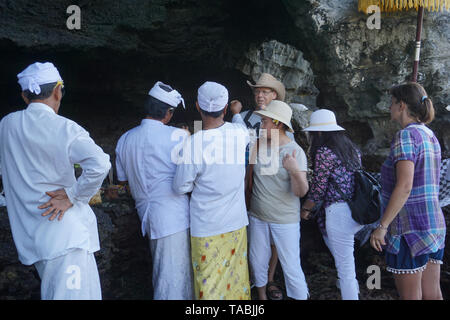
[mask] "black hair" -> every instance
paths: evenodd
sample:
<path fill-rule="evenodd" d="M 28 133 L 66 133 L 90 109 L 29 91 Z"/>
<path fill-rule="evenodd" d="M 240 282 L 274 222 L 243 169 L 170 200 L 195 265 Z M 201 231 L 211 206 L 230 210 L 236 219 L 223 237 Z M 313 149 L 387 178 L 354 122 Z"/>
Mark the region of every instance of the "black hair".
<path fill-rule="evenodd" d="M 44 100 L 50 97 L 52 94 L 57 82 L 52 82 L 54 83 L 51 83 L 40 85 L 41 92 L 38 94 L 36 94 L 28 90 L 28 89 L 23 91 L 23 92 L 25 96 L 30 102 L 36 100 Z"/>
<path fill-rule="evenodd" d="M 157 120 L 160 120 L 164 118 L 169 108 L 174 108 L 174 107 L 153 97 L 149 95 L 148 95 L 144 105 L 146 112 L 147 116 Z M 169 86 L 163 84 L 159 84 L 160 88 L 167 92 L 171 92 L 173 89 Z"/>
<path fill-rule="evenodd" d="M 321 133 L 313 131 L 310 131 L 311 141 L 311 145 L 309 151 L 310 159 L 314 164 L 316 156 L 317 150 L 321 147 L 327 147 L 332 150 L 337 157 L 348 170 L 352 171 L 361 167 L 360 153 L 357 147 L 346 135 L 343 131 L 321 131 Z"/>
<path fill-rule="evenodd" d="M 413 82 L 409 82 L 404 84 L 403 84 L 392 87 L 389 92 L 398 102 L 403 101 L 408 107 L 409 112 L 410 116 L 417 118 L 421 122 L 427 124 L 434 120 L 435 112 L 431 99 L 427 95 L 426 91 L 420 84 Z"/>
<path fill-rule="evenodd" d="M 215 118 L 219 118 L 222 115 L 225 108 L 224 108 L 221 110 L 213 112 L 209 112 L 204 110 L 200 108 L 200 111 L 203 115 Z"/>

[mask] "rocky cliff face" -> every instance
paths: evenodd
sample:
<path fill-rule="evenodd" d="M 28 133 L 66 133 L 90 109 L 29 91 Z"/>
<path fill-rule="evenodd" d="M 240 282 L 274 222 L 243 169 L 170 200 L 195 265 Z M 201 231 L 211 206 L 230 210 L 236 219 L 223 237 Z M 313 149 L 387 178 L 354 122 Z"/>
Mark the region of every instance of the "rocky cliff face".
<path fill-rule="evenodd" d="M 357 12 L 357 2 L 350 0 L 339 1 L 315 0 L 300 1 L 284 0 L 287 10 L 294 20 L 305 46 L 302 50 L 306 52 L 305 56 L 310 62 L 314 73 L 317 77 L 316 84 L 320 91 L 319 102 L 321 106 L 329 106 L 339 113 L 341 121 L 360 125 L 352 126 L 354 138 L 359 135 L 367 141 L 360 141 L 365 153 L 384 157 L 394 132 L 399 129 L 388 121 L 390 98 L 387 91 L 391 86 L 409 80 L 412 73 L 417 12 L 413 11 L 385 14 L 381 14 L 381 28 L 370 30 L 366 24 L 367 16 Z M 436 107 L 436 119 L 431 126 L 436 132 L 447 152 L 450 141 L 448 130 L 444 129 L 450 118 L 450 114 L 444 109 L 449 103 L 448 93 L 450 86 L 450 13 L 430 13 L 426 11 L 424 17 L 422 49 L 419 70 L 419 81 L 426 89 Z"/>
<path fill-rule="evenodd" d="M 161 0 L 143 1 L 121 0 L 70 0 L 52 1 L 0 0 L 0 98 L 2 102 L 0 117 L 23 106 L 15 75 L 33 61 L 53 61 L 58 67 L 65 81 L 67 92 L 60 112 L 84 126 L 100 146 L 114 158 L 115 144 L 122 133 L 139 123 L 142 112 L 142 98 L 157 80 L 169 83 L 183 94 L 188 106 L 187 111 L 177 110 L 173 122 L 190 122 L 200 118 L 194 109 L 197 88 L 206 80 L 222 82 L 229 90 L 231 99 L 240 99 L 246 108 L 253 104 L 251 91 L 245 80 L 256 80 L 261 72 L 270 72 L 286 83 L 288 102 L 306 104 L 311 111 L 305 112 L 294 105 L 294 127 L 299 130 L 306 125 L 309 113 L 316 108 L 325 107 L 335 111 L 340 122 L 354 141 L 362 147 L 366 166 L 376 172 L 389 147 L 389 142 L 397 128 L 389 120 L 389 98 L 387 91 L 391 86 L 408 80 L 411 75 L 416 21 L 416 12 L 381 14 L 381 30 L 370 30 L 366 25 L 367 16 L 357 12 L 357 2 L 353 0 L 247 0 Z M 151 265 L 146 241 L 139 236 L 139 223 L 129 198 L 122 202 L 110 203 L 95 209 L 99 221 L 102 251 L 97 254 L 105 298 L 148 298 L 151 285 L 148 271 Z M 436 119 L 431 125 L 441 143 L 445 157 L 449 157 L 450 143 L 450 113 L 444 110 L 449 103 L 450 75 L 450 13 L 425 13 L 419 80 L 433 100 L 436 110 Z M 0 211 L 0 298 L 39 298 L 37 274 L 31 269 L 18 264 L 5 213 Z M 67 7 L 73 3 L 81 7 L 81 30 L 67 30 Z M 305 255 L 316 253 L 307 250 L 321 239 L 314 236 L 311 227 L 307 227 L 306 234 L 311 231 L 312 240 L 304 248 Z M 315 267 L 307 268 L 313 278 L 325 277 L 325 272 L 318 275 Z M 127 270 L 136 266 L 141 268 L 136 276 L 127 276 Z M 145 283 L 145 290 L 139 292 L 133 284 Z M 297 139 L 305 147 L 305 137 L 298 133 Z M 324 298 L 323 292 L 316 291 L 313 297 Z M 311 261 L 323 261 L 313 257 Z"/>

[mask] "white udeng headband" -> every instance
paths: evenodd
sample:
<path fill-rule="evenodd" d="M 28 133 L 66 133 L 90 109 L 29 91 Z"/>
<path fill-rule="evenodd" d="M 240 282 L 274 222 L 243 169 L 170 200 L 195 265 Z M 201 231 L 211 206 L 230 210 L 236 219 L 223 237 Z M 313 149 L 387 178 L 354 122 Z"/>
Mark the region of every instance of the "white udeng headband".
<path fill-rule="evenodd" d="M 215 82 L 206 81 L 198 90 L 197 100 L 201 109 L 208 112 L 216 112 L 224 109 L 228 101 L 228 92 L 226 88 L 222 85 Z"/>
<path fill-rule="evenodd" d="M 63 80 L 55 66 L 51 63 L 47 62 L 48 63 L 35 63 L 29 66 L 23 71 L 17 75 L 19 83 L 23 91 L 29 90 L 31 92 L 37 95 L 41 93 L 40 85 L 61 81 Z"/>
<path fill-rule="evenodd" d="M 185 105 L 184 100 L 179 92 L 173 89 L 170 86 L 158 81 L 154 86 L 149 92 L 148 94 L 153 97 L 174 107 L 177 107 L 180 102 L 182 103 L 184 109 L 185 109 Z M 160 85 L 165 86 L 173 90 L 169 92 L 168 92 L 161 88 Z"/>

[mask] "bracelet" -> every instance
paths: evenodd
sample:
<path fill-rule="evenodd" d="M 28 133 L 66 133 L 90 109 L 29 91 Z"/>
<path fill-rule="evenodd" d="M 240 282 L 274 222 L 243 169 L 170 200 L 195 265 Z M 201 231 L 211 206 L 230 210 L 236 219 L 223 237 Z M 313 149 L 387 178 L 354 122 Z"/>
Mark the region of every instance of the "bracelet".
<path fill-rule="evenodd" d="M 383 226 L 380 222 L 379 225 L 376 227 L 381 229 L 384 230 L 388 230 L 388 228 Z"/>

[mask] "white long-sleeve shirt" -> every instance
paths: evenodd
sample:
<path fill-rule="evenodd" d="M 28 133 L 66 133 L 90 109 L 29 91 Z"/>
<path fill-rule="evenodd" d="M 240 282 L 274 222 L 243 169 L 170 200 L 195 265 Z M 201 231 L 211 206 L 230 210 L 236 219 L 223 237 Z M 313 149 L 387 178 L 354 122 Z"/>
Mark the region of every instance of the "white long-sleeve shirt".
<path fill-rule="evenodd" d="M 187 195 L 175 194 L 171 187 L 176 168 L 176 161 L 179 150 L 177 146 L 181 148 L 188 134 L 185 130 L 165 125 L 160 121 L 149 119 L 143 119 L 140 125 L 124 133 L 118 141 L 116 149 L 116 168 L 119 181 L 128 181 L 132 195 L 135 201 L 138 214 L 141 221 L 141 230 L 143 235 L 148 234 L 151 239 L 158 239 L 189 229 L 189 200 Z"/>
<path fill-rule="evenodd" d="M 9 219 L 14 240 L 20 261 L 27 266 L 41 260 L 52 259 L 65 254 L 73 249 L 79 248 L 94 252 L 100 249 L 96 217 L 88 203 L 90 199 L 99 189 L 111 166 L 108 155 L 90 138 L 88 132 L 74 122 L 55 113 L 51 107 L 41 103 L 32 103 L 24 110 L 12 113 L 4 117 L 0 123 L 0 163 Z M 37 209 L 51 198 L 44 193 L 64 188 L 73 206 L 66 211 L 62 220 L 49 221 L 49 216 L 43 218 L 42 214 L 47 209 Z M 74 172 L 74 163 L 79 163 L 83 170 L 82 174 L 77 181 Z"/>
<path fill-rule="evenodd" d="M 245 150 L 249 140 L 249 134 L 247 128 L 239 124 L 226 122 L 221 127 L 213 129 L 199 131 L 187 139 L 183 151 L 183 155 L 177 168 L 173 183 L 173 188 L 176 193 L 181 194 L 192 192 L 190 204 L 191 235 L 195 237 L 207 237 L 237 230 L 248 224 L 244 190 L 245 164 Z"/>

